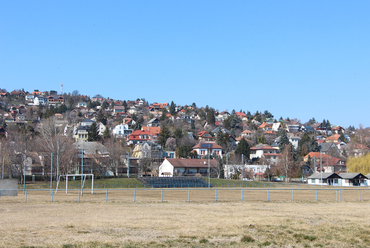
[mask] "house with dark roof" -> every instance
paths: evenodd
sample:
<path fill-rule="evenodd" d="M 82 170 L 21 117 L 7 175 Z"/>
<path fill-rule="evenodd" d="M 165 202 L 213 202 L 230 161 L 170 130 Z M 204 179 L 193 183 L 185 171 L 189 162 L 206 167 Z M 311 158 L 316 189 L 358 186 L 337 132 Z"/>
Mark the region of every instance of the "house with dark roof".
<path fill-rule="evenodd" d="M 334 173 L 314 173 L 306 179 L 308 179 L 308 184 L 319 185 L 326 185 L 341 186 L 341 180 L 340 182 L 341 177 L 338 174 Z"/>
<path fill-rule="evenodd" d="M 209 154 L 214 154 L 217 156 L 221 156 L 222 158 L 222 147 L 219 145 L 213 142 L 201 142 L 199 143 L 193 147 L 193 150 L 197 152 L 198 156 L 206 156 Z"/>
<path fill-rule="evenodd" d="M 217 161 L 214 159 L 171 159 L 169 158 L 164 160 L 162 164 L 159 167 L 159 177 L 163 177 L 184 176 L 194 176 L 198 174 L 206 177 L 209 173 L 209 169 L 211 169 L 211 175 L 213 177 L 215 173 L 212 173 L 212 170 L 217 167 Z"/>
<path fill-rule="evenodd" d="M 367 186 L 367 177 L 360 173 L 340 173 L 339 175 L 341 178 L 341 186 Z"/>

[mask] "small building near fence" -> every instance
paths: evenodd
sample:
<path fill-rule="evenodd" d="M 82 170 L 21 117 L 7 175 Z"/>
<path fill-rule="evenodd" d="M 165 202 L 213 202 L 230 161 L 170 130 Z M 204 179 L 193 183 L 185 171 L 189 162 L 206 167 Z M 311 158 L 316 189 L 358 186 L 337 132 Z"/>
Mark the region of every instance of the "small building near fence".
<path fill-rule="evenodd" d="M 307 178 L 308 180 L 308 184 L 315 185 L 322 185 L 341 186 L 368 186 L 367 177 L 360 173 L 342 173 L 338 174 L 334 173 L 315 173 L 313 174 Z M 322 178 L 322 183 L 321 181 Z"/>
<path fill-rule="evenodd" d="M 165 159 L 159 167 L 159 177 L 185 176 L 194 176 L 197 174 L 203 176 L 207 176 L 209 172 L 208 168 L 210 167 L 212 172 L 217 166 L 217 161 L 213 159 L 208 160 L 206 159 L 178 159 L 172 158 L 174 159 Z M 208 164 L 209 161 L 209 166 Z"/>
<path fill-rule="evenodd" d="M 308 184 L 315 185 L 326 185 L 341 186 L 341 180 L 340 182 L 341 177 L 338 174 L 334 173 L 315 173 L 313 174 L 307 178 L 308 180 Z"/>
<path fill-rule="evenodd" d="M 367 183 L 367 177 L 360 173 L 340 173 L 339 175 L 341 178 L 341 185 L 339 186 L 368 186 Z"/>

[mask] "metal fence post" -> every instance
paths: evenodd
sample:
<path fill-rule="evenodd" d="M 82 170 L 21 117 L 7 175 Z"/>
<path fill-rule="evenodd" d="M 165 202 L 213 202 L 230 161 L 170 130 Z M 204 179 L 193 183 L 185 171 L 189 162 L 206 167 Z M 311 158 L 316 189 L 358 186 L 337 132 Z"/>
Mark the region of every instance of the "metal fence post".
<path fill-rule="evenodd" d="M 188 202 L 190 202 L 190 187 L 188 190 Z"/>
<path fill-rule="evenodd" d="M 81 191 L 80 193 L 81 190 L 79 190 L 78 197 L 78 202 L 80 202 Z"/>
<path fill-rule="evenodd" d="M 243 203 L 243 188 L 241 191 L 241 200 Z"/>
<path fill-rule="evenodd" d="M 136 199 L 136 189 L 134 189 L 134 203 Z"/>
<path fill-rule="evenodd" d="M 318 201 L 318 190 L 316 190 L 316 201 Z"/>
<path fill-rule="evenodd" d="M 339 191 L 339 201 L 341 201 L 341 188 Z"/>
<path fill-rule="evenodd" d="M 27 189 L 25 192 L 25 203 L 27 203 Z M 1 194 L 0 193 L 0 195 L 1 195 Z"/>
<path fill-rule="evenodd" d="M 338 203 L 338 188 L 336 191 L 336 200 Z"/>
<path fill-rule="evenodd" d="M 359 201 L 361 201 L 361 191 L 359 189 Z"/>
<path fill-rule="evenodd" d="M 161 202 L 163 202 L 163 189 L 161 189 Z"/>
<path fill-rule="evenodd" d="M 267 200 L 269 203 L 269 190 L 267 190 Z"/>
<path fill-rule="evenodd" d="M 294 190 L 292 190 L 292 200 L 294 203 Z"/>
<path fill-rule="evenodd" d="M 108 200 L 108 189 L 106 189 L 106 203 Z"/>
<path fill-rule="evenodd" d="M 217 189 L 215 189 L 215 200 L 217 203 Z"/>

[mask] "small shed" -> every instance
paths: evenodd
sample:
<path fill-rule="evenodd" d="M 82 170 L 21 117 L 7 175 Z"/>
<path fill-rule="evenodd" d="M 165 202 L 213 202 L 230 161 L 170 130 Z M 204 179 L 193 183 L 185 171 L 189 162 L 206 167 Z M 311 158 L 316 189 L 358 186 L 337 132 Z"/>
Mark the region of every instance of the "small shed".
<path fill-rule="evenodd" d="M 367 186 L 367 177 L 360 173 L 341 173 L 338 175 L 342 178 L 341 181 L 341 186 Z"/>
<path fill-rule="evenodd" d="M 308 180 L 308 184 L 315 185 L 327 185 L 340 186 L 340 181 L 341 177 L 338 174 L 334 173 L 315 173 L 313 174 L 307 178 Z M 322 182 L 321 180 L 322 178 Z"/>

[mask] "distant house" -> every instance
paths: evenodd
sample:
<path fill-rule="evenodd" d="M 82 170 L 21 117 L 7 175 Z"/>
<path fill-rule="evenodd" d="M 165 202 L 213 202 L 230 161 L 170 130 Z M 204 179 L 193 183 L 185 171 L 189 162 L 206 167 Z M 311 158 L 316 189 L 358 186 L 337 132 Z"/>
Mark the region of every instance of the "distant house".
<path fill-rule="evenodd" d="M 147 126 L 150 127 L 158 127 L 160 123 L 159 119 L 155 118 L 152 118 L 152 119 L 148 121 Z"/>
<path fill-rule="evenodd" d="M 158 137 L 159 134 L 161 130 L 161 127 L 158 126 L 154 127 L 143 126 L 141 129 L 141 130 L 146 131 L 148 131 L 152 133 Z"/>
<path fill-rule="evenodd" d="M 217 167 L 217 161 L 213 159 L 207 160 L 209 159 L 165 159 L 159 167 L 159 177 L 163 177 L 184 176 L 195 176 L 197 173 L 203 176 L 207 176 L 209 172 L 209 167 L 211 170 Z M 211 173 L 211 177 L 212 175 L 214 173 Z"/>
<path fill-rule="evenodd" d="M 64 97 L 60 95 L 51 95 L 53 96 L 49 96 L 47 97 L 48 101 L 49 106 L 50 105 L 57 106 L 64 103 Z"/>
<path fill-rule="evenodd" d="M 36 96 L 34 99 L 34 105 L 36 106 L 40 105 L 40 104 L 44 106 L 44 104 L 45 106 L 48 102 L 47 98 L 40 96 Z"/>
<path fill-rule="evenodd" d="M 299 144 L 299 142 L 301 139 L 300 137 L 293 135 L 295 134 L 289 133 L 287 135 L 290 143 L 293 145 L 294 149 L 297 149 Z"/>
<path fill-rule="evenodd" d="M 140 130 L 136 130 L 127 137 L 127 141 L 129 145 L 132 144 L 143 143 L 141 142 L 152 141 L 157 140 L 158 136 L 150 131 Z"/>
<path fill-rule="evenodd" d="M 298 122 L 294 122 L 287 124 L 287 129 L 289 133 L 295 133 L 299 132 L 300 126 Z"/>
<path fill-rule="evenodd" d="M 115 104 L 114 109 L 114 114 L 123 113 L 125 113 L 125 107 L 123 106 L 116 106 Z"/>
<path fill-rule="evenodd" d="M 80 126 L 86 126 L 90 127 L 94 122 L 95 121 L 88 119 L 86 119 L 80 122 Z"/>
<path fill-rule="evenodd" d="M 198 133 L 197 132 L 196 137 L 198 137 L 198 140 L 203 141 L 214 141 L 215 139 L 214 137 L 209 134 L 210 133 L 206 131 L 202 131 Z"/>
<path fill-rule="evenodd" d="M 222 158 L 222 147 L 213 142 L 201 142 L 199 143 L 193 147 L 193 150 L 197 152 L 198 156 L 205 156 L 209 154 L 214 154 L 217 156 L 221 156 Z"/>
<path fill-rule="evenodd" d="M 29 102 L 33 103 L 35 98 L 35 96 L 33 95 L 26 95 L 25 98 L 26 101 Z"/>
<path fill-rule="evenodd" d="M 77 141 L 87 141 L 88 139 L 88 131 L 90 127 L 88 126 L 80 126 L 76 128 L 74 132 L 74 137 L 76 140 Z"/>
<path fill-rule="evenodd" d="M 247 139 L 251 139 L 253 134 L 253 132 L 249 130 L 244 130 L 241 134 L 241 136 Z"/>
<path fill-rule="evenodd" d="M 128 124 L 122 124 L 115 126 L 112 130 L 112 135 L 117 138 L 121 137 L 123 138 L 127 138 L 133 131 L 129 126 Z"/>
<path fill-rule="evenodd" d="M 76 106 L 78 108 L 82 108 L 80 107 L 86 108 L 87 107 L 87 103 L 85 102 L 78 102 Z"/>
<path fill-rule="evenodd" d="M 329 143 L 327 142 L 339 142 L 341 141 L 340 138 L 341 135 L 339 134 L 334 134 L 334 135 L 327 137 L 325 141 L 325 142 Z"/>
<path fill-rule="evenodd" d="M 250 148 L 251 154 L 250 152 L 250 157 L 251 159 L 256 158 L 260 158 L 264 157 L 266 159 L 270 161 L 270 164 L 277 164 L 278 161 L 280 156 L 278 148 L 275 148 L 264 144 L 260 144 L 260 145 Z"/>
<path fill-rule="evenodd" d="M 306 133 L 313 132 L 311 133 L 315 132 L 315 130 L 312 126 L 308 125 L 303 125 L 300 127 L 300 131 L 303 132 L 308 132 Z"/>

